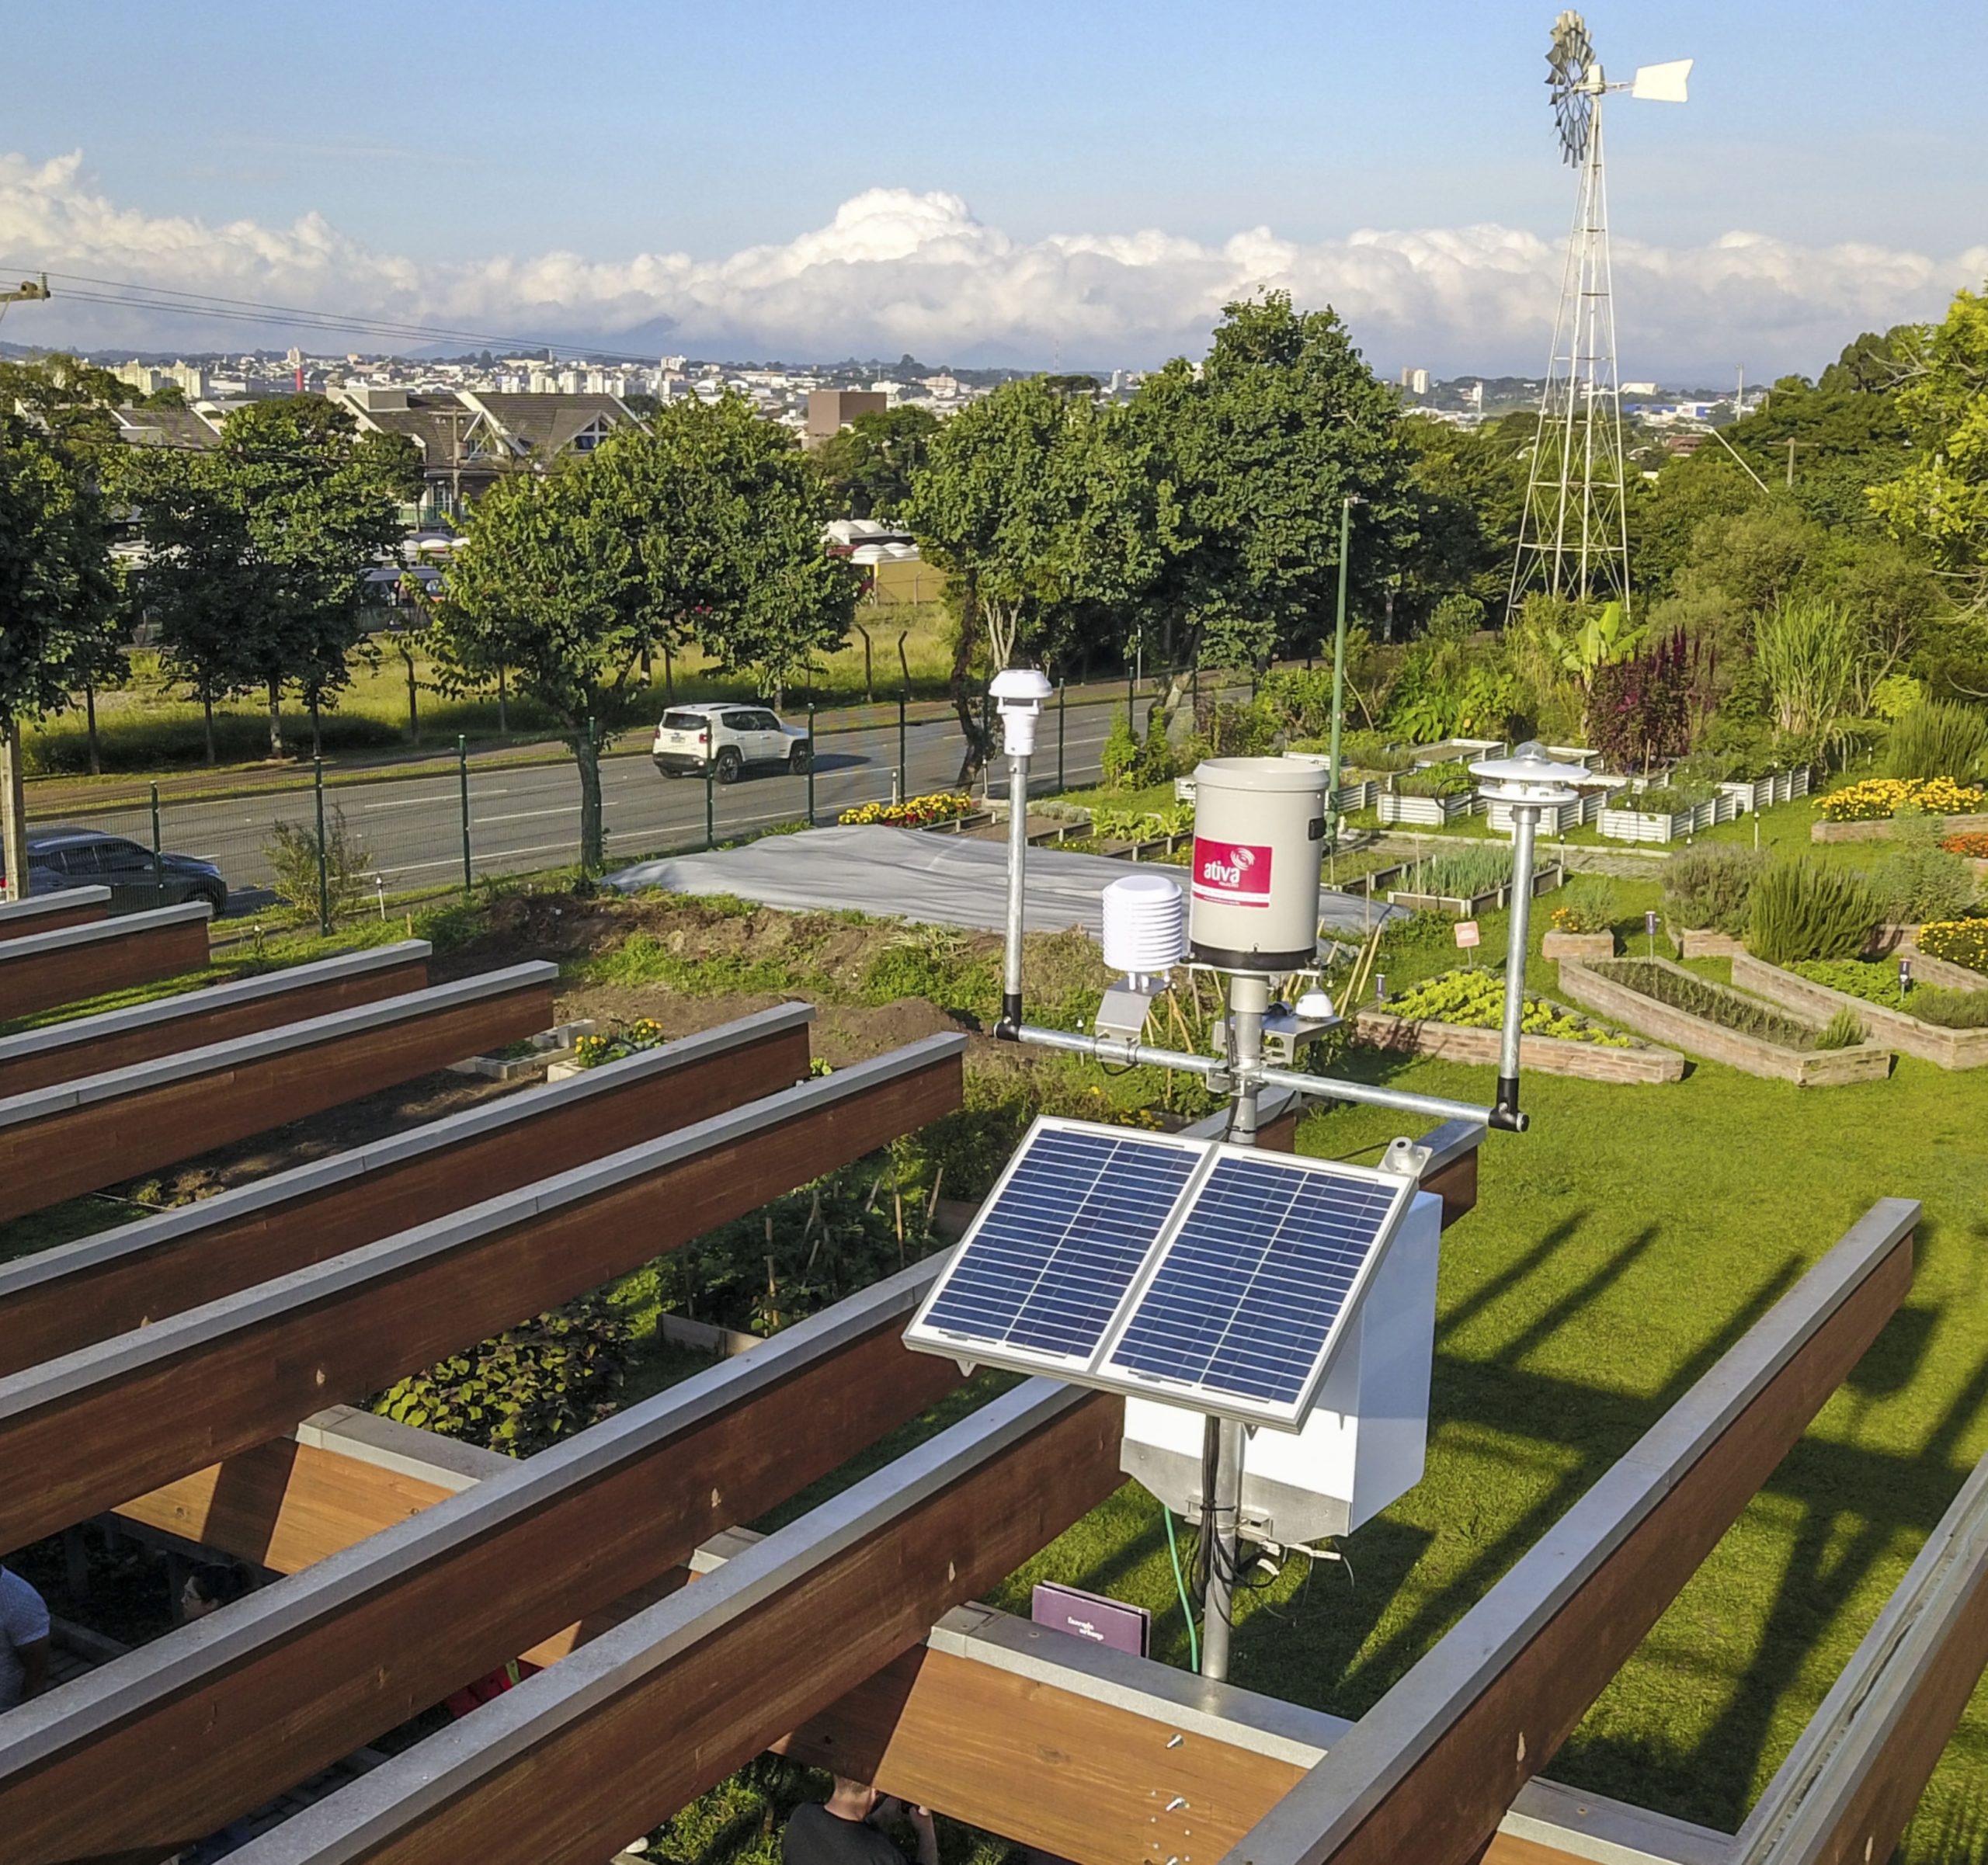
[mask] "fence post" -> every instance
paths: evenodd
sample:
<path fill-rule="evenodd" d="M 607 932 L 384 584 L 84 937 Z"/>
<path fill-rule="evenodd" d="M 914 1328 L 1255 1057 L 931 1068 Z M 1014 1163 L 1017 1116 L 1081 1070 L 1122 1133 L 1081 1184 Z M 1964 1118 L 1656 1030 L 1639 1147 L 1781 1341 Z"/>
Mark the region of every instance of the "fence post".
<path fill-rule="evenodd" d="M 808 711 L 808 753 L 806 772 L 807 814 L 808 827 L 812 829 L 815 825 L 815 742 L 816 705 L 811 694 Z"/>
<path fill-rule="evenodd" d="M 707 852 L 715 847 L 714 825 L 714 763 L 707 762 L 704 775 L 706 830 L 706 846 Z"/>
<path fill-rule="evenodd" d="M 162 844 L 161 809 L 158 787 L 155 781 L 149 785 L 151 835 L 151 849 L 155 905 L 163 902 Z"/>
<path fill-rule="evenodd" d="M 1135 738 L 1138 737 L 1138 728 L 1136 717 L 1136 675 L 1133 668 L 1128 663 L 1128 728 Z"/>
<path fill-rule="evenodd" d="M 463 880 L 466 894 L 473 892 L 473 871 L 471 849 L 469 781 L 466 735 L 458 735 L 458 752 Z"/>
<path fill-rule="evenodd" d="M 901 689 L 898 701 L 898 787 L 901 793 L 908 794 L 907 734 L 907 714 L 908 689 Z"/>
<path fill-rule="evenodd" d="M 329 936 L 332 929 L 326 823 L 324 792 L 324 773 L 321 756 L 313 757 L 317 841 L 316 844 L 319 905 L 319 929 L 321 936 Z"/>
<path fill-rule="evenodd" d="M 1059 794 L 1066 787 L 1065 769 L 1065 710 L 1067 679 L 1059 679 L 1058 688 L 1057 743 L 1057 786 Z"/>

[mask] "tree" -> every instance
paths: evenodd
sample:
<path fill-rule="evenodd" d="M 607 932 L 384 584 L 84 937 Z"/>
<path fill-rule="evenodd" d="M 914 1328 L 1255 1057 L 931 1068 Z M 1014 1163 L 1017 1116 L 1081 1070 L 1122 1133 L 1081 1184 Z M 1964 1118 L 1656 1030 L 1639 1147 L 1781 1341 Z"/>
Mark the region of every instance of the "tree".
<path fill-rule="evenodd" d="M 577 760 L 581 793 L 581 867 L 589 873 L 601 867 L 604 853 L 599 759 L 602 728 L 613 725 L 648 634 L 645 594 L 634 529 L 615 501 L 615 481 L 581 461 L 543 476 L 523 473 L 501 478 L 473 509 L 467 547 L 457 554 L 436 616 L 433 640 L 446 686 L 473 686 L 490 679 L 502 666 L 561 724 Z"/>
<path fill-rule="evenodd" d="M 690 398 L 663 410 L 647 432 L 622 429 L 595 454 L 592 465 L 609 481 L 636 547 L 645 591 L 644 649 L 693 642 L 728 668 L 750 672 L 762 691 L 777 696 L 817 655 L 846 638 L 860 582 L 854 566 L 827 554 L 822 530 L 834 511 L 834 499 L 787 432 L 759 418 L 744 398 L 727 394 L 710 405 Z"/>
<path fill-rule="evenodd" d="M 305 395 L 252 403 L 228 415 L 211 459 L 224 497 L 239 512 L 257 577 L 258 610 L 245 628 L 235 664 L 241 675 L 267 693 L 272 758 L 283 755 L 280 698 L 285 685 L 297 685 L 315 720 L 321 703 L 349 682 L 351 652 L 363 637 L 366 575 L 403 534 L 397 507 L 419 496 L 419 457 L 405 436 L 358 434 L 353 416 L 319 397 Z"/>
<path fill-rule="evenodd" d="M 620 429 L 592 455 L 545 473 L 504 478 L 473 511 L 467 541 L 450 571 L 432 637 L 447 685 L 459 689 L 486 682 L 505 669 L 561 724 L 580 766 L 582 865 L 591 871 L 603 861 L 599 752 L 620 723 L 633 677 L 645 653 L 693 641 L 728 666 L 753 670 L 764 690 L 773 690 L 846 633 L 857 590 L 853 569 L 828 557 L 821 537 L 828 497 L 788 436 L 756 417 L 741 398 L 727 396 L 710 406 L 688 401 L 662 411 L 650 430 Z"/>
<path fill-rule="evenodd" d="M 896 516 L 909 501 L 914 478 L 941 425 L 930 410 L 906 405 L 859 416 L 853 424 L 832 436 L 811 457 L 830 489 L 841 516 L 886 519 Z"/>
<path fill-rule="evenodd" d="M 1964 290 L 1957 293 L 1944 320 L 1925 334 L 1919 351 L 1919 370 L 1898 395 L 1899 408 L 1919 443 L 1913 460 L 1902 474 L 1870 488 L 1871 507 L 1896 536 L 1924 550 L 1959 596 L 1972 607 L 1988 603 L 1988 296 Z"/>
<path fill-rule="evenodd" d="M 977 660 L 989 675 L 1013 664 L 1018 653 L 1066 646 L 1079 620 L 1094 627 L 1103 615 L 1124 619 L 1130 604 L 1156 573 L 1160 560 L 1140 463 L 1128 446 L 1124 421 L 1083 399 L 1066 402 L 1040 378 L 1010 382 L 955 416 L 938 432 L 904 516 L 927 557 L 951 575 L 961 610 L 950 688 L 967 746 L 960 777 L 963 783 L 984 763 L 988 746 L 968 683 Z"/>
<path fill-rule="evenodd" d="M 109 567 L 108 516 L 94 477 L 70 452 L 5 406 L 0 406 L 0 866 L 17 894 L 26 887 L 25 832 L 21 809 L 20 726 L 63 702 L 96 663 L 113 614 L 114 585 Z"/>
<path fill-rule="evenodd" d="M 321 704 L 349 682 L 352 651 L 363 641 L 367 573 L 401 538 L 398 505 L 419 494 L 419 458 L 405 436 L 358 436 L 351 415 L 316 396 L 254 402 L 229 415 L 214 448 L 198 453 L 171 448 L 134 450 L 119 466 L 118 481 L 135 507 L 148 557 L 135 582 L 139 602 L 159 623 L 168 658 L 203 703 L 209 762 L 214 758 L 211 711 L 216 700 L 236 690 L 259 690 L 266 696 L 271 757 L 283 755 L 280 702 L 286 686 L 297 687 L 315 720 Z"/>
<path fill-rule="evenodd" d="M 95 661 L 113 613 L 116 591 L 109 558 L 110 519 L 94 478 L 50 438 L 12 412 L 0 408 L 0 732 L 7 732 L 63 704 Z"/>
<path fill-rule="evenodd" d="M 1333 311 L 1297 312 L 1286 293 L 1228 305 L 1199 370 L 1179 359 L 1144 380 L 1127 408 L 1135 445 L 1149 465 L 1163 561 L 1149 599 L 1164 652 L 1193 665 L 1203 655 L 1253 663 L 1301 640 L 1319 640 L 1329 628 L 1336 596 L 1343 499 L 1356 495 L 1349 576 L 1351 603 L 1367 615 L 1380 608 L 1415 537 L 1416 509 L 1409 479 L 1413 457 L 1393 393 L 1375 379 Z M 1170 713 L 1187 690 L 1184 674 L 1167 697 Z"/>
<path fill-rule="evenodd" d="M 1401 596 L 1410 620 L 1420 621 L 1448 594 L 1464 594 L 1502 610 L 1508 594 L 1526 487 L 1525 454 L 1536 433 L 1536 416 L 1518 412 L 1472 429 L 1411 414 L 1401 425 L 1414 453 L 1409 482 L 1416 503 L 1416 544 L 1403 566 Z"/>
<path fill-rule="evenodd" d="M 244 516 L 206 455 L 160 448 L 134 453 L 118 476 L 118 484 L 134 505 L 146 547 L 145 557 L 130 579 L 131 597 L 138 611 L 157 625 L 163 659 L 174 678 L 186 683 L 203 707 L 205 761 L 216 762 L 214 707 L 246 681 L 241 637 L 263 601 L 262 580 Z"/>

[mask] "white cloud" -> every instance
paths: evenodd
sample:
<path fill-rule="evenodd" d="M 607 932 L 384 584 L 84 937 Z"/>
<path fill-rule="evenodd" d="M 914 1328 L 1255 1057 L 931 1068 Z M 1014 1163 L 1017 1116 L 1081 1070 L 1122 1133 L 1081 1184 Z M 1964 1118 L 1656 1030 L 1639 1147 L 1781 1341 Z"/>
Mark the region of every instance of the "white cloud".
<path fill-rule="evenodd" d="M 712 260 L 666 252 L 603 262 L 565 251 L 445 263 L 369 250 L 313 213 L 284 227 L 152 216 L 116 203 L 85 175 L 79 152 L 41 163 L 0 155 L 0 262 L 254 301 L 520 336 L 587 339 L 622 348 L 808 357 L 912 353 L 928 361 L 1135 364 L 1201 349 L 1222 302 L 1267 286 L 1288 287 L 1302 305 L 1334 304 L 1375 361 L 1531 373 L 1542 365 L 1561 268 L 1556 241 L 1503 225 L 1357 231 L 1342 238 L 1300 244 L 1258 226 L 1214 245 L 1156 231 L 1017 240 L 978 220 L 959 196 L 878 187 L 843 203 L 829 225 Z M 1627 375 L 1716 373 L 1743 357 L 1752 375 L 1816 368 L 1860 330 L 1937 314 L 1953 289 L 1988 273 L 1988 247 L 1941 257 L 1855 244 L 1820 248 L 1738 231 L 1698 247 L 1658 247 L 1618 237 L 1613 251 L 1621 363 Z M 4 332 L 10 339 L 169 349 L 279 345 L 378 349 L 376 336 L 306 336 L 274 318 L 259 325 L 115 307 L 66 297 L 58 277 L 57 303 L 17 313 Z"/>

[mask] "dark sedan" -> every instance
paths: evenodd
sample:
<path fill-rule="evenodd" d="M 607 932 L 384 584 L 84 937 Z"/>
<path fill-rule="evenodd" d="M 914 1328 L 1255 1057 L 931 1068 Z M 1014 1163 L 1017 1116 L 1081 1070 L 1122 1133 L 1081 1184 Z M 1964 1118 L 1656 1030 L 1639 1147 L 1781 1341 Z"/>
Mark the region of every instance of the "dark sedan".
<path fill-rule="evenodd" d="M 101 886 L 109 888 L 113 912 L 137 911 L 191 901 L 206 901 L 218 917 L 228 905 L 229 887 L 216 865 L 194 857 L 164 851 L 155 859 L 151 849 L 122 837 L 80 828 L 63 827 L 32 832 L 27 839 L 30 894 L 40 894 L 74 887 Z"/>

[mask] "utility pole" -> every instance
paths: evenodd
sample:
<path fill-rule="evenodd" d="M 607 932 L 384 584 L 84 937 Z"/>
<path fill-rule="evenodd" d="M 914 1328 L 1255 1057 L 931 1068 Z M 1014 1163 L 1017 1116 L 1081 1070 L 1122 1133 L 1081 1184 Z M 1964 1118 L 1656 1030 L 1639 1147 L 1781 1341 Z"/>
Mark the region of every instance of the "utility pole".
<path fill-rule="evenodd" d="M 5 866 L 4 881 L 0 881 L 0 898 L 11 901 L 27 898 L 30 885 L 27 866 L 21 724 L 18 717 L 9 716 L 0 735 L 0 866 Z M 0 291 L 0 316 L 13 303 L 47 300 L 51 296 L 45 273 L 37 280 L 23 280 L 15 288 Z"/>

